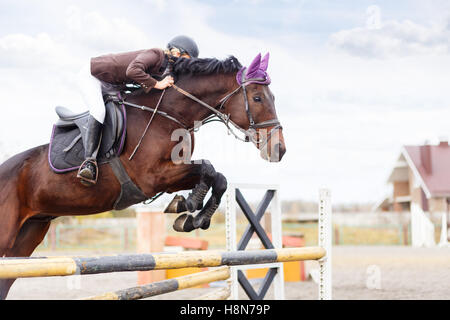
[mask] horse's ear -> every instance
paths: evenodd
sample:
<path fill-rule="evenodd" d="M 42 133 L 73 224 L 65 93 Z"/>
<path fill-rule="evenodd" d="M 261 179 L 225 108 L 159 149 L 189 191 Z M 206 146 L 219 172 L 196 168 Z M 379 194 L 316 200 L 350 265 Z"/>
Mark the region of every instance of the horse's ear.
<path fill-rule="evenodd" d="M 265 56 L 262 58 L 259 68 L 264 71 L 267 71 L 269 60 L 270 55 L 268 51 Z"/>
<path fill-rule="evenodd" d="M 261 60 L 261 53 L 259 53 L 254 59 L 251 64 L 250 64 L 248 68 L 247 75 L 249 76 L 253 74 L 258 71 L 260 66 Z"/>

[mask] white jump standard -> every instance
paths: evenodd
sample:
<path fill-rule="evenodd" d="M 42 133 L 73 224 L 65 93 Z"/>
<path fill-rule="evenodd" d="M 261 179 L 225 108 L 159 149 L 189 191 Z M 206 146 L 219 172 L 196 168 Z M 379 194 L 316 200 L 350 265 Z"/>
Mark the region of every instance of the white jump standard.
<path fill-rule="evenodd" d="M 281 205 L 278 185 L 230 184 L 227 189 L 226 200 L 226 228 L 227 250 L 234 251 L 252 252 L 245 249 L 254 233 L 258 236 L 265 249 L 282 249 Z M 279 300 L 285 299 L 284 288 L 283 263 L 279 262 L 263 265 L 256 263 L 232 267 L 230 280 L 231 294 L 230 299 L 239 299 L 239 284 L 251 300 L 258 300 L 263 299 L 273 281 L 274 287 L 274 299 Z M 318 244 L 324 255 L 319 261 L 319 290 L 318 299 L 323 300 L 332 299 L 331 270 L 332 229 L 331 222 L 331 192 L 327 189 L 321 189 L 319 193 Z M 241 270 L 249 269 L 268 268 L 269 269 L 257 293 L 253 288 Z M 241 193 L 240 189 L 261 189 L 267 190 L 254 213 Z M 237 242 L 236 202 L 238 204 L 249 223 L 238 244 Z M 271 232 L 271 240 L 259 222 L 264 216 L 270 204 Z M 308 261 L 317 259 L 304 259 Z"/>

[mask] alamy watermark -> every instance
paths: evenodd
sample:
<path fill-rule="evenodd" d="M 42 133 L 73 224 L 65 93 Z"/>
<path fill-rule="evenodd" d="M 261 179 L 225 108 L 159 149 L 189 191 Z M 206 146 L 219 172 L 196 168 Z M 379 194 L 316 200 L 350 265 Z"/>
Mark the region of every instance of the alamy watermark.
<path fill-rule="evenodd" d="M 366 280 L 366 287 L 369 289 L 373 289 L 380 290 L 381 288 L 381 269 L 379 266 L 375 265 L 371 265 L 367 267 L 366 272 L 367 277 Z"/>
<path fill-rule="evenodd" d="M 77 274 L 66 277 L 66 286 L 68 290 L 80 290 L 81 288 L 81 281 L 82 277 L 78 270 L 77 273 Z"/>

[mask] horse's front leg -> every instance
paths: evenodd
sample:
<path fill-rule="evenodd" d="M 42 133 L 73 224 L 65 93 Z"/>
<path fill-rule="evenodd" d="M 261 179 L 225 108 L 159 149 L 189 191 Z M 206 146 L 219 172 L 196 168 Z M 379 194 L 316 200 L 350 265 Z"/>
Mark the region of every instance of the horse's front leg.
<path fill-rule="evenodd" d="M 195 215 L 188 212 L 180 215 L 175 221 L 173 226 L 176 231 L 183 232 L 189 232 L 195 229 L 201 228 L 205 230 L 209 228 L 211 219 L 212 216 L 220 205 L 221 199 L 227 188 L 227 181 L 224 175 L 218 172 L 214 172 L 214 179 L 212 183 L 212 193 L 208 201 L 201 211 Z"/>
<path fill-rule="evenodd" d="M 216 173 L 214 167 L 206 160 L 200 160 L 198 161 L 193 161 L 188 164 L 178 164 L 171 167 L 170 171 L 165 173 L 165 176 L 170 180 L 165 183 L 169 184 L 168 192 L 175 192 L 181 190 L 186 190 L 193 189 L 186 199 L 182 196 L 175 196 L 174 198 L 165 210 L 166 213 L 179 213 L 187 211 L 194 212 L 203 208 L 203 201 L 214 180 Z"/>
<path fill-rule="evenodd" d="M 165 170 L 165 178 L 170 180 L 165 182 L 169 185 L 168 192 L 175 192 L 181 190 L 192 190 L 186 199 L 182 196 L 176 195 L 164 212 L 169 213 L 176 213 L 187 212 L 180 215 L 176 220 L 174 224 L 174 230 L 181 232 L 189 232 L 199 227 L 193 225 L 194 217 L 192 213 L 203 208 L 203 202 L 207 193 L 215 181 L 217 174 L 214 168 L 208 160 L 198 160 L 185 164 L 179 164 L 171 165 L 169 170 Z"/>
<path fill-rule="evenodd" d="M 208 160 L 200 160 L 198 164 L 200 173 L 200 179 L 199 181 L 192 190 L 192 191 L 188 196 L 185 203 L 187 210 L 192 213 L 203 208 L 203 202 L 205 198 L 207 193 L 212 186 L 216 175 L 216 172 L 214 168 Z M 193 162 L 196 163 L 197 161 Z"/>
<path fill-rule="evenodd" d="M 193 224 L 193 228 L 201 228 L 205 230 L 209 228 L 212 215 L 213 215 L 219 206 L 223 195 L 227 188 L 227 181 L 225 177 L 219 172 L 217 172 L 214 178 L 214 181 L 212 185 L 212 192 L 211 196 L 206 204 L 200 212 L 194 217 Z"/>

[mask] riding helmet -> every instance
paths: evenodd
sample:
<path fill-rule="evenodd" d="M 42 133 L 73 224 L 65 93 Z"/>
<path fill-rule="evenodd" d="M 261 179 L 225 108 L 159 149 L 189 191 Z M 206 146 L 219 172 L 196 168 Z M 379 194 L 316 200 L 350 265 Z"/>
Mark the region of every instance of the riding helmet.
<path fill-rule="evenodd" d="M 174 47 L 186 51 L 189 55 L 191 57 L 197 58 L 199 54 L 199 50 L 197 45 L 193 39 L 187 36 L 182 35 L 178 36 L 177 36 L 170 41 L 167 46 L 170 49 Z"/>

